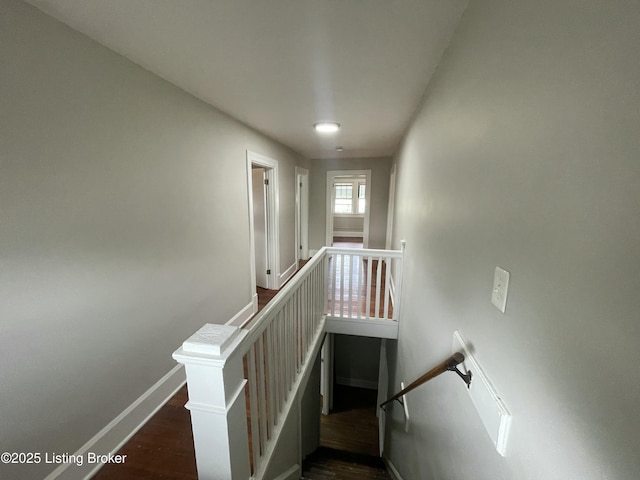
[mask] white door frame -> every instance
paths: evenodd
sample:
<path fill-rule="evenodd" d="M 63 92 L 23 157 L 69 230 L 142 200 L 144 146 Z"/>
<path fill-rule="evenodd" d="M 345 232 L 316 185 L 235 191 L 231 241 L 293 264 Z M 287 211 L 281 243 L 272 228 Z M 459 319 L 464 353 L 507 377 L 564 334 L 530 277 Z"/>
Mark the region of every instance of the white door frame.
<path fill-rule="evenodd" d="M 393 233 L 393 227 L 395 212 L 395 200 L 396 178 L 396 164 L 393 164 L 390 173 L 389 198 L 388 202 L 387 219 L 387 225 L 386 236 L 385 249 L 389 250 L 391 248 Z"/>
<path fill-rule="evenodd" d="M 363 248 L 368 248 L 369 238 L 369 224 L 371 205 L 371 170 L 332 170 L 327 172 L 326 193 L 326 231 L 325 246 L 331 246 L 333 241 L 333 220 L 334 202 L 333 185 L 336 177 L 347 176 L 360 176 L 364 175 L 366 177 L 365 200 L 365 208 L 363 232 Z"/>
<path fill-rule="evenodd" d="M 381 339 L 379 364 L 378 387 L 376 413 L 379 423 L 379 453 L 382 457 L 384 450 L 385 426 L 385 418 L 384 411 L 378 406 L 388 399 L 388 391 L 389 377 L 386 348 L 387 344 L 387 339 Z"/>
<path fill-rule="evenodd" d="M 323 397 L 322 408 L 322 415 L 329 415 L 331 410 L 333 407 L 333 389 L 334 367 L 334 334 L 330 333 L 327 333 L 324 340 L 321 351 L 321 396 Z"/>
<path fill-rule="evenodd" d="M 309 210 L 309 171 L 301 167 L 295 166 L 296 188 L 296 241 L 295 246 L 296 252 L 295 256 L 297 265 L 299 259 L 309 259 L 308 232 Z"/>
<path fill-rule="evenodd" d="M 267 234 L 267 265 L 270 273 L 267 277 L 267 284 L 269 289 L 278 290 L 279 266 L 279 201 L 278 178 L 278 162 L 268 157 L 247 150 L 247 175 L 249 218 L 250 253 L 251 285 L 253 294 L 254 312 L 257 310 L 256 277 L 255 244 L 255 234 L 253 220 L 252 164 L 265 168 L 265 178 L 268 183 L 266 190 L 267 216 L 266 214 Z"/>

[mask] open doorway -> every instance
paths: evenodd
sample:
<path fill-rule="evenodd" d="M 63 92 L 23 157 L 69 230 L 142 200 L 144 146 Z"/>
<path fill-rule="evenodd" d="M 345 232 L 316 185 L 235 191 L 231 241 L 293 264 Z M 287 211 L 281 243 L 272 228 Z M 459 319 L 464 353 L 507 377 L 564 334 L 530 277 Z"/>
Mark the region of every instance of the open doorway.
<path fill-rule="evenodd" d="M 267 185 L 266 168 L 256 165 L 251 165 L 252 182 L 254 245 L 253 253 L 254 253 L 256 273 L 256 283 L 257 287 L 268 289 L 268 272 L 270 269 L 268 257 L 268 251 L 267 234 L 269 226 L 267 222 Z"/>
<path fill-rule="evenodd" d="M 383 339 L 377 338 L 347 335 L 330 334 L 325 341 L 322 354 L 321 395 L 323 396 L 320 438 L 320 446 L 361 455 L 374 456 L 379 455 L 379 428 L 377 415 L 377 407 L 379 398 L 386 395 L 386 391 L 380 392 L 381 374 L 386 377 L 387 372 L 380 369 Z M 383 378 L 382 387 L 386 389 L 387 378 Z M 353 430 L 357 430 L 358 434 L 353 436 Z"/>
<path fill-rule="evenodd" d="M 250 236 L 250 256 L 254 312 L 258 311 L 258 288 L 273 290 L 278 290 L 278 268 L 279 264 L 278 245 L 278 165 L 277 161 L 247 150 L 247 171 Z"/>
<path fill-rule="evenodd" d="M 379 435 L 377 412 L 379 383 L 376 379 L 376 363 L 378 355 L 376 348 L 384 340 L 367 337 L 329 334 L 324 342 L 321 363 L 321 399 L 323 412 L 321 416 L 318 448 L 307 456 L 303 462 L 303 478 L 332 478 L 389 479 L 381 454 L 382 439 Z M 326 364 L 332 364 L 335 360 L 335 369 L 329 365 L 329 369 L 335 373 L 331 375 L 331 391 L 335 394 L 330 412 L 324 413 L 327 402 L 326 392 L 323 388 L 323 377 L 327 373 Z"/>
<path fill-rule="evenodd" d="M 361 171 L 327 171 L 327 180 L 326 209 L 327 213 L 326 224 L 326 245 L 335 246 L 357 248 L 367 248 L 369 240 L 369 226 L 371 187 L 371 170 L 363 170 Z"/>

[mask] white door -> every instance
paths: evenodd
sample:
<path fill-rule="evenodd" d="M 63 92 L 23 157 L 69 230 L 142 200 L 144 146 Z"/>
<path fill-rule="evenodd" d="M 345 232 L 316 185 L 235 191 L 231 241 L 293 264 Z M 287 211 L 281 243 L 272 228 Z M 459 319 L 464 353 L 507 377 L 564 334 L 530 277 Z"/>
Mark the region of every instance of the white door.
<path fill-rule="evenodd" d="M 252 166 L 252 180 L 253 218 L 255 249 L 256 285 L 262 288 L 268 288 L 268 281 L 267 272 L 268 268 L 267 257 L 267 221 L 265 193 L 265 168 Z"/>
<path fill-rule="evenodd" d="M 309 259 L 308 236 L 308 179 L 309 171 L 300 167 L 296 167 L 296 260 L 305 259 Z"/>

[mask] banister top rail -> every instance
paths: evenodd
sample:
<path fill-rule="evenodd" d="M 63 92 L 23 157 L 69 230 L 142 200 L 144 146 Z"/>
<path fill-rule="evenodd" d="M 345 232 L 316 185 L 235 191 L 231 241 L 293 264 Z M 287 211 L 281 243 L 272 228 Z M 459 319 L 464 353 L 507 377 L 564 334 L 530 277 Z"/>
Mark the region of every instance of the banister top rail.
<path fill-rule="evenodd" d="M 297 287 L 297 283 L 301 281 L 313 271 L 316 266 L 323 261 L 327 255 L 337 254 L 340 255 L 358 255 L 366 257 L 393 259 L 402 259 L 404 250 L 365 249 L 341 248 L 324 246 L 295 274 L 296 280 L 292 279 L 284 285 L 268 304 L 255 316 L 240 327 L 244 330 L 248 332 L 237 347 L 237 353 L 244 354 L 251 344 L 260 336 L 270 317 L 277 314 L 282 304 L 286 302 L 294 293 Z"/>
<path fill-rule="evenodd" d="M 461 352 L 457 352 L 430 370 L 413 382 L 408 386 L 388 399 L 379 406 L 382 408 L 394 400 L 398 400 L 404 395 L 432 379 L 447 371 L 451 371 L 455 372 L 464 380 L 469 388 L 471 381 L 471 371 L 464 374 L 456 367 L 461 363 L 464 362 L 465 357 Z"/>
<path fill-rule="evenodd" d="M 367 257 L 369 256 L 374 257 L 397 258 L 402 258 L 403 254 L 403 250 L 395 250 L 373 249 L 359 249 L 353 248 L 331 247 L 323 247 L 328 253 L 332 254 L 337 253 L 337 254 L 358 255 Z"/>
<path fill-rule="evenodd" d="M 263 320 L 278 312 L 282 304 L 295 292 L 297 285 L 295 281 L 288 281 L 268 303 L 262 310 L 247 322 L 240 327 L 250 333 L 243 339 L 239 349 L 244 353 L 245 348 L 252 344 L 260 334 L 261 330 L 265 323 Z M 327 247 L 322 247 L 295 275 L 298 279 L 298 281 L 308 275 L 323 259 Z"/>
<path fill-rule="evenodd" d="M 290 279 L 267 304 L 262 310 L 242 326 L 242 328 L 250 330 L 258 323 L 260 319 L 268 316 L 277 309 L 283 298 L 287 297 L 289 293 L 295 289 L 295 282 L 291 281 Z M 308 274 L 318 262 L 322 260 L 325 250 L 329 247 L 323 247 L 294 275 L 301 278 Z"/>
<path fill-rule="evenodd" d="M 366 249 L 340 248 L 323 246 L 295 275 L 299 277 L 303 277 L 311 271 L 315 265 L 323 259 L 325 253 L 351 254 L 356 255 L 360 254 L 364 256 L 395 258 L 401 258 L 403 254 L 402 250 Z M 295 289 L 294 282 L 287 282 L 264 308 L 252 318 L 240 327 L 244 329 L 251 330 L 261 323 L 260 320 L 267 317 L 277 310 L 278 306 L 284 298 L 288 297 L 291 292 Z"/>

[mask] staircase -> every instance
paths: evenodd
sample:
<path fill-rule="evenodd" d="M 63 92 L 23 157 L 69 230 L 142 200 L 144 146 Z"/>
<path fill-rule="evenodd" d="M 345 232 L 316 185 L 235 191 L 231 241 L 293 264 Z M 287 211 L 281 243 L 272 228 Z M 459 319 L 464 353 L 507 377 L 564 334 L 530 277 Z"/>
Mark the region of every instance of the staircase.
<path fill-rule="evenodd" d="M 364 454 L 353 453 L 334 449 L 327 447 L 320 447 L 303 462 L 303 480 L 388 480 L 391 478 L 387 473 L 381 458 Z"/>
<path fill-rule="evenodd" d="M 189 398 L 185 407 L 191 411 L 198 478 L 219 480 L 293 478 L 303 473 L 301 454 L 296 458 L 289 445 L 301 444 L 302 420 L 315 415 L 315 407 L 302 400 L 308 387 L 321 383 L 319 352 L 326 333 L 335 333 L 397 339 L 401 292 L 403 250 L 340 249 L 324 247 L 307 262 L 262 311 L 240 327 L 234 325 L 235 317 L 226 323 L 206 324 L 187 340 L 172 356 L 185 366 Z M 388 478 L 378 462 L 362 461 L 362 457 L 345 457 L 334 453 L 330 457 L 336 466 L 333 476 L 317 478 Z M 368 468 L 368 473 L 353 473 L 356 468 Z"/>
<path fill-rule="evenodd" d="M 334 407 L 330 415 L 322 415 L 321 420 L 320 447 L 303 461 L 303 479 L 312 480 L 352 480 L 357 479 L 386 480 L 390 479 L 378 454 L 378 420 L 376 416 L 377 391 L 342 385 L 335 385 Z"/>

